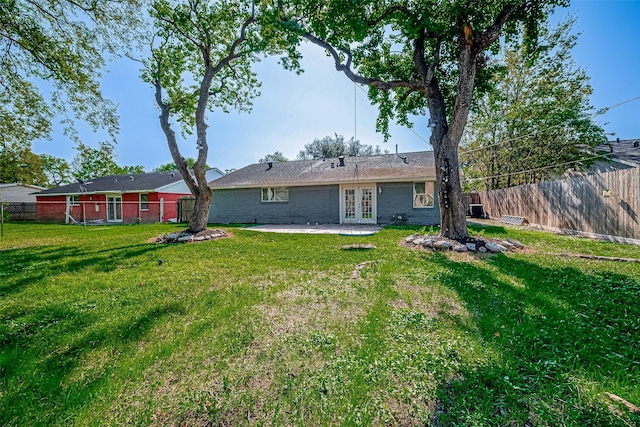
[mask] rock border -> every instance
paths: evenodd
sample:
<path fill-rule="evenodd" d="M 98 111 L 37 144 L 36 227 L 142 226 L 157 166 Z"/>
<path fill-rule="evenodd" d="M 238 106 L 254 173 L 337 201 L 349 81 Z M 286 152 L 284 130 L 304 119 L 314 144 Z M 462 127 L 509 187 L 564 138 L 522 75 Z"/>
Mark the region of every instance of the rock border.
<path fill-rule="evenodd" d="M 195 234 L 185 231 L 169 233 L 160 235 L 153 240 L 156 243 L 193 243 L 232 237 L 232 234 L 231 234 L 219 229 L 206 229 Z"/>
<path fill-rule="evenodd" d="M 480 237 L 469 237 L 461 241 L 444 238 L 440 236 L 422 235 L 417 232 L 401 240 L 401 245 L 415 249 L 462 252 L 471 252 L 488 253 L 492 254 L 504 252 L 516 252 L 525 249 L 525 245 L 515 239 L 509 238 L 505 240 L 499 239 L 492 239 Z"/>

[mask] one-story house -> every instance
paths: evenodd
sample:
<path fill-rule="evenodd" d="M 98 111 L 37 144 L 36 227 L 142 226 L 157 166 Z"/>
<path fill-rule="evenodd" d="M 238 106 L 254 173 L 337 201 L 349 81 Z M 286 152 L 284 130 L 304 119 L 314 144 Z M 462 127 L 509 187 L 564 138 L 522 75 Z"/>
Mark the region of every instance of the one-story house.
<path fill-rule="evenodd" d="M 630 139 L 622 140 L 618 137 L 616 140 L 600 145 L 598 149 L 608 153 L 610 159 L 596 162 L 586 173 L 589 174 L 603 172 L 609 172 L 617 170 L 621 170 L 640 167 L 640 139 Z"/>
<path fill-rule="evenodd" d="M 36 198 L 33 193 L 46 189 L 43 187 L 33 185 L 14 183 L 0 183 L 0 202 L 17 203 L 24 203 L 35 202 Z"/>
<path fill-rule="evenodd" d="M 179 199 L 192 194 L 178 171 L 165 171 L 136 174 L 115 175 L 97 178 L 49 189 L 36 193 L 37 219 L 41 221 L 91 223 L 150 223 L 174 220 L 177 216 L 177 204 Z M 213 168 L 207 171 L 207 181 L 213 180 L 224 175 L 219 169 Z"/>
<path fill-rule="evenodd" d="M 356 223 L 369 224 L 383 224 L 398 223 L 422 225 L 439 224 L 439 215 L 434 157 L 433 152 L 423 151 L 409 153 L 346 157 L 253 164 L 230 173 L 209 183 L 213 193 L 209 219 L 209 223 L 328 224 Z"/>
<path fill-rule="evenodd" d="M 0 183 L 0 203 L 2 203 L 2 210 L 14 220 L 36 220 L 36 198 L 32 193 L 46 189 L 42 187 L 34 185 L 15 183 Z"/>

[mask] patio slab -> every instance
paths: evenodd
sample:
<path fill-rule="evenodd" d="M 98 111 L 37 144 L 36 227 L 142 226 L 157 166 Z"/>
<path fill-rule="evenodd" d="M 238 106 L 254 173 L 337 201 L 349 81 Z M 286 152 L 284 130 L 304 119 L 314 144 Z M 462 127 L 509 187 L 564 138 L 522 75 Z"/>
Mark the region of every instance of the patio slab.
<path fill-rule="evenodd" d="M 376 225 L 340 224 L 326 224 L 312 225 L 290 224 L 275 224 L 270 225 L 259 225 L 244 228 L 248 230 L 263 232 L 288 233 L 307 234 L 343 234 L 347 233 L 355 235 L 361 235 L 375 233 L 381 230 L 381 227 Z"/>

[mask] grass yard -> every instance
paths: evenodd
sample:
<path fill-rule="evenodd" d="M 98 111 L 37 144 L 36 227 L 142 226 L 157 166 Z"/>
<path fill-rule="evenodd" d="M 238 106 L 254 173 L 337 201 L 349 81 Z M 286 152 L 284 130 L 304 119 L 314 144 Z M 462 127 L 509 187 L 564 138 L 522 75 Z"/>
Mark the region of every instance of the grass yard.
<path fill-rule="evenodd" d="M 488 257 L 412 250 L 398 245 L 399 241 L 419 228 L 388 228 L 371 237 L 258 233 L 237 228 L 225 228 L 234 238 L 183 245 L 156 245 L 146 239 L 180 228 L 171 225 L 93 227 L 8 223 L 0 243 L 0 426 L 142 425 L 185 426 L 289 425 L 578 426 L 640 426 L 640 414 L 609 398 L 607 392 L 640 406 L 640 264 L 564 258 L 553 254 L 568 252 L 640 259 L 640 248 L 502 227 L 471 228 L 472 234 L 517 238 L 532 249 L 532 253 L 502 254 Z M 340 246 L 351 243 L 374 243 L 378 249 L 344 251 Z M 351 278 L 354 268 L 365 261 L 360 280 Z"/>

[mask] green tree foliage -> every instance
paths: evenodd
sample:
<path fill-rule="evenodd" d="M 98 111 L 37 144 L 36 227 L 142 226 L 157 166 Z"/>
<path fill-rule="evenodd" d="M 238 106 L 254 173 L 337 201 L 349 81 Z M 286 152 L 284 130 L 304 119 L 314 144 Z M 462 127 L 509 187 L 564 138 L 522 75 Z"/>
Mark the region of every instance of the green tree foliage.
<path fill-rule="evenodd" d="M 68 162 L 64 159 L 45 154 L 39 155 L 42 168 L 47 180 L 45 184 L 46 187 L 54 187 L 71 183 L 73 179 L 71 168 Z"/>
<path fill-rule="evenodd" d="M 157 0 L 152 3 L 151 13 L 156 29 L 156 35 L 151 56 L 144 62 L 143 79 L 155 88 L 155 100 L 161 111 L 160 123 L 176 166 L 195 198 L 194 211 L 189 223 L 189 232 L 197 232 L 206 228 L 211 197 L 205 173 L 208 150 L 206 112 L 216 110 L 227 112 L 231 110 L 248 111 L 252 105 L 251 101 L 258 93 L 259 83 L 251 68 L 252 64 L 259 59 L 259 54 L 280 52 L 285 44 L 280 45 L 272 26 L 265 26 L 259 7 L 255 8 L 251 2 L 236 0 L 202 2 L 190 0 Z M 194 143 L 198 150 L 198 155 L 190 173 L 187 163 L 180 152 L 170 118 L 176 118 L 184 137 L 195 130 L 196 136 Z"/>
<path fill-rule="evenodd" d="M 0 144 L 0 183 L 17 183 L 37 185 L 45 185 L 46 179 L 40 158 L 32 152 L 30 148 L 15 144 Z"/>
<path fill-rule="evenodd" d="M 139 24 L 141 2 L 137 0 L 64 0 L 56 1 L 34 0 L 0 0 L 0 93 L 0 134 L 5 141 L 27 147 L 37 138 L 47 138 L 51 132 L 51 120 L 61 113 L 69 135 L 74 136 L 72 123 L 75 118 L 84 120 L 95 128 L 104 127 L 114 136 L 119 131 L 115 106 L 104 98 L 99 87 L 99 81 L 106 58 L 119 52 L 125 43 L 130 47 L 134 30 Z M 41 92 L 41 87 L 48 87 L 51 91 Z"/>
<path fill-rule="evenodd" d="M 495 74 L 491 82 L 492 89 L 479 99 L 471 115 L 464 139 L 462 151 L 463 167 L 469 188 L 478 190 L 502 188 L 539 182 L 557 177 L 568 171 L 584 170 L 600 158 L 595 147 L 607 141 L 604 130 L 595 123 L 589 99 L 592 91 L 587 74 L 572 61 L 571 52 L 578 38 L 570 33 L 574 20 L 569 20 L 552 29 L 548 27 L 541 29 L 541 42 L 533 51 L 523 44 L 522 38 L 517 39 L 503 49 L 500 55 L 494 61 L 505 69 L 504 74 Z"/>
<path fill-rule="evenodd" d="M 111 143 L 105 142 L 99 142 L 99 148 L 93 148 L 80 142 L 76 148 L 78 152 L 71 163 L 71 168 L 74 178 L 81 181 L 85 181 L 94 178 L 112 175 L 136 173 L 144 173 L 144 168 L 138 165 L 134 166 L 120 166 L 116 163 L 117 155 L 115 148 Z"/>
<path fill-rule="evenodd" d="M 153 171 L 157 172 L 168 171 L 174 171 L 178 170 L 177 166 L 176 166 L 175 162 L 168 162 L 170 163 L 163 164 L 153 169 Z M 188 157 L 184 159 L 189 169 L 192 169 L 196 161 L 196 159 L 192 157 Z M 205 169 L 207 170 L 212 168 L 210 166 L 205 164 Z"/>
<path fill-rule="evenodd" d="M 430 142 L 434 150 L 442 235 L 453 238 L 464 238 L 468 235 L 459 172 L 458 149 L 467 121 L 474 93 L 479 94 L 488 88 L 489 79 L 495 70 L 487 59 L 497 48 L 501 40 L 515 35 L 525 27 L 528 45 L 534 45 L 538 34 L 538 26 L 555 5 L 568 3 L 564 0 L 486 0 L 482 1 L 456 0 L 447 1 L 423 0 L 400 2 L 389 0 L 364 0 L 356 2 L 340 0 L 280 0 L 277 5 L 282 28 L 325 49 L 334 60 L 336 68 L 354 82 L 369 86 L 369 99 L 379 106 L 378 129 L 388 136 L 388 124 L 393 120 L 410 127 L 413 115 L 424 116 L 429 112 L 431 133 Z M 292 69 L 297 67 L 296 61 L 284 64 Z"/>
<path fill-rule="evenodd" d="M 275 151 L 274 153 L 265 155 L 264 157 L 259 159 L 258 161 L 259 163 L 278 162 L 286 162 L 290 160 L 280 151 Z"/>
<path fill-rule="evenodd" d="M 314 139 L 313 143 L 305 144 L 304 150 L 301 150 L 297 156 L 297 160 L 324 158 L 343 156 L 355 156 L 376 155 L 388 153 L 388 149 L 383 151 L 379 146 L 374 147 L 370 145 L 366 145 L 352 137 L 348 140 L 345 140 L 344 136 L 335 134 L 334 137 L 326 136 L 321 139 Z"/>

